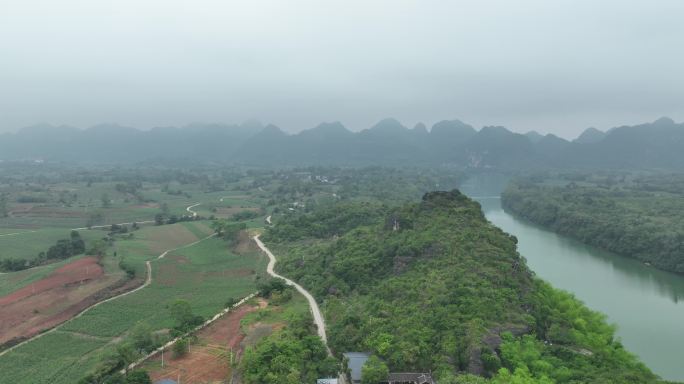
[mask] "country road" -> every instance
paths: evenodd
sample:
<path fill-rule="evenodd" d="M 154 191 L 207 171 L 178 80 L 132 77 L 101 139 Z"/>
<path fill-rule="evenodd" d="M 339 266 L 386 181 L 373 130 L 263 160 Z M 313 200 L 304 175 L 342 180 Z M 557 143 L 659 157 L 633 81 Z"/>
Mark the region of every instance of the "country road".
<path fill-rule="evenodd" d="M 201 203 L 197 202 L 199 203 L 196 203 L 187 207 L 186 210 L 187 212 L 191 213 L 193 217 L 195 217 L 199 214 L 193 210 L 191 209 L 197 206 L 201 205 Z"/>
<path fill-rule="evenodd" d="M 73 317 L 44 332 L 0 352 L 0 357 L 19 347 L 57 330 L 66 324 L 80 317 L 87 312 L 92 309 L 107 302 L 112 301 L 139 291 L 150 285 L 153 282 L 151 261 L 162 259 L 170 252 L 190 247 L 217 235 L 215 233 L 191 243 L 178 247 L 167 250 L 162 253 L 153 260 L 146 261 L 147 276 L 144 284 L 134 289 L 95 303 L 83 310 Z"/>
<path fill-rule="evenodd" d="M 274 268 L 276 261 L 276 259 L 272 252 L 267 248 L 259 238 L 260 234 L 253 237 L 253 238 L 258 246 L 269 258 L 269 262 L 267 268 L 267 273 L 272 276 L 284 280 L 289 285 L 295 287 L 308 301 L 318 332 L 318 334 L 326 346 L 328 354 L 332 356 L 332 354 L 327 344 L 326 328 L 325 327 L 324 319 L 316 301 L 312 295 L 301 286 L 293 281 L 274 272 Z"/>
<path fill-rule="evenodd" d="M 4 234 L 0 234 L 0 237 L 13 236 L 21 235 L 24 234 L 37 232 L 37 230 L 28 230 L 30 231 L 25 231 L 12 233 Z"/>
<path fill-rule="evenodd" d="M 72 228 L 72 230 L 85 230 L 96 229 L 109 228 L 113 225 L 117 225 L 121 226 L 126 225 L 132 225 L 133 223 L 140 224 L 148 224 L 155 223 L 155 221 L 153 220 L 149 220 L 147 221 L 129 222 L 125 223 L 109 224 L 105 225 L 101 225 L 86 227 Z"/>

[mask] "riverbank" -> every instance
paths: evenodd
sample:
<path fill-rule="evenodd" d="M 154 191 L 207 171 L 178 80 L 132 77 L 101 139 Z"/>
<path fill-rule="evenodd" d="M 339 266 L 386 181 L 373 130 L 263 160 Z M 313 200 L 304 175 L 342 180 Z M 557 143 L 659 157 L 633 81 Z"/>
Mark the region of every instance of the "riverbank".
<path fill-rule="evenodd" d="M 613 254 L 552 232 L 505 212 L 498 198 L 478 199 L 486 216 L 490 222 L 517 237 L 520 254 L 525 257 L 531 270 L 554 286 L 571 292 L 593 309 L 605 313 L 609 322 L 617 324 L 617 335 L 628 350 L 636 354 L 655 372 L 666 379 L 684 381 L 684 368 L 681 364 L 681 347 L 684 343 L 684 335 L 681 331 L 681 324 L 684 319 L 684 279 L 674 274 L 647 267 L 638 261 Z M 474 196 L 478 195 L 476 188 L 471 188 L 468 192 Z"/>

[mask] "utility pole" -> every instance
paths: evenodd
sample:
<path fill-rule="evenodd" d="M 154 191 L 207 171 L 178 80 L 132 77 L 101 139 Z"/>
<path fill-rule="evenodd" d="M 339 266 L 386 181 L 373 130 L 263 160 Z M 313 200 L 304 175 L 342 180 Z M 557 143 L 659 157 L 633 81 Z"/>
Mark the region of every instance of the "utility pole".
<path fill-rule="evenodd" d="M 164 348 L 162 348 L 161 353 L 161 365 L 163 369 L 164 366 Z"/>

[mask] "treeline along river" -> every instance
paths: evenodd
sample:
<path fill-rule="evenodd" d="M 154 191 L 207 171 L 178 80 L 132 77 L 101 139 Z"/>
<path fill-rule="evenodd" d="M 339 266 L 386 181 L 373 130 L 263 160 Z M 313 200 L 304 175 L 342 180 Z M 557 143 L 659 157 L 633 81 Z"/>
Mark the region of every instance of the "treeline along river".
<path fill-rule="evenodd" d="M 529 266 L 536 274 L 556 287 L 571 292 L 591 308 L 607 315 L 610 322 L 618 326 L 617 333 L 626 349 L 636 354 L 656 373 L 665 379 L 684 381 L 684 277 L 649 267 L 636 260 L 602 251 L 544 229 L 506 213 L 502 208 L 499 194 L 506 182 L 505 178 L 489 175 L 479 175 L 471 178 L 461 186 L 461 191 L 479 201 L 486 216 L 492 223 L 518 238 L 519 253 L 526 258 Z"/>

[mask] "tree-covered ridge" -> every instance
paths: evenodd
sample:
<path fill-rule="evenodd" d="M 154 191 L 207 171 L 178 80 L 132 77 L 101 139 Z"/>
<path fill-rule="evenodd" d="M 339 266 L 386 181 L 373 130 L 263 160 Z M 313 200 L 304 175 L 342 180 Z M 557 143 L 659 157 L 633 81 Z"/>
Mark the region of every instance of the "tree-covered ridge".
<path fill-rule="evenodd" d="M 478 204 L 456 191 L 427 193 L 421 202 L 396 207 L 356 206 L 357 210 L 367 209 L 365 220 L 346 227 L 327 238 L 307 229 L 294 238 L 277 229 L 310 220 L 320 220 L 324 215 L 294 213 L 280 218 L 264 237 L 282 258 L 278 265 L 282 273 L 297 280 L 324 303 L 330 345 L 336 354 L 355 350 L 370 351 L 383 359 L 392 371 L 431 371 L 443 383 L 459 382 L 582 383 L 638 383 L 657 382 L 656 377 L 614 339 L 614 330 L 601 315 L 588 309 L 570 294 L 554 289 L 534 276 L 516 250 L 516 239 L 486 221 Z M 316 207 L 320 212 L 335 211 L 330 207 Z M 467 372 L 490 379 L 465 376 Z"/>
<path fill-rule="evenodd" d="M 662 269 L 684 274 L 684 218 L 684 201 L 681 187 L 684 183 L 684 175 L 655 175 L 607 177 L 598 178 L 589 176 L 563 176 L 553 183 L 544 183 L 535 178 L 513 182 L 502 195 L 503 207 L 519 216 L 557 232 L 577 239 L 585 243 L 645 262 Z"/>

